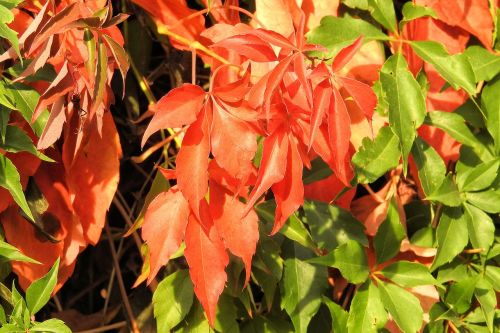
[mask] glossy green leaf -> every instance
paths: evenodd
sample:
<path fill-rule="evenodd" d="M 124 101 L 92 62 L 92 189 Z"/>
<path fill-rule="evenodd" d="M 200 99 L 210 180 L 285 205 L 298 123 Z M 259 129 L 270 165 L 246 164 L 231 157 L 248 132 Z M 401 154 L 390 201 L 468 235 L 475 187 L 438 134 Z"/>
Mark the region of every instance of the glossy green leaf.
<path fill-rule="evenodd" d="M 171 274 L 162 280 L 159 284 L 153 295 L 154 315 L 156 319 L 158 332 L 167 332 L 181 322 L 190 311 L 193 301 L 193 294 L 194 296 L 193 286 L 187 270 L 180 270 Z"/>
<path fill-rule="evenodd" d="M 405 59 L 401 54 L 397 54 L 390 57 L 383 66 L 380 73 L 380 80 L 389 104 L 389 121 L 391 128 L 398 138 L 400 143 L 400 147 L 403 157 L 403 170 L 406 175 L 409 154 L 416 136 L 416 129 L 420 127 L 424 120 L 426 109 L 424 97 L 417 82 L 409 70 Z"/>
<path fill-rule="evenodd" d="M 0 145 L 5 144 L 6 140 L 6 136 L 7 126 L 9 121 L 10 115 L 10 110 L 5 107 L 2 105 L 0 105 Z"/>
<path fill-rule="evenodd" d="M 5 142 L 4 144 L 0 143 L 0 148 L 8 152 L 15 153 L 24 151 L 32 154 L 36 156 L 45 161 L 54 162 L 53 160 L 38 151 L 34 145 L 30 137 L 20 128 L 16 126 L 7 126 L 6 131 Z"/>
<path fill-rule="evenodd" d="M 55 263 L 48 273 L 38 280 L 32 283 L 28 288 L 26 292 L 26 298 L 27 306 L 30 311 L 31 315 L 36 314 L 49 300 L 54 289 L 56 285 L 57 281 L 59 266 L 59 259 L 57 259 Z"/>
<path fill-rule="evenodd" d="M 364 10 L 368 10 L 368 0 L 343 0 L 342 3 L 342 4 L 352 8 L 356 8 Z"/>
<path fill-rule="evenodd" d="M 180 333 L 209 333 L 211 332 L 209 323 L 205 316 L 202 306 L 199 302 L 194 302 L 190 312 L 183 321 L 181 326 L 173 332 Z"/>
<path fill-rule="evenodd" d="M 474 45 L 469 47 L 464 51 L 464 55 L 466 56 L 470 63 L 474 72 L 477 81 L 489 81 L 493 79 L 500 71 L 500 56 L 493 54 L 484 48 L 479 46 Z"/>
<path fill-rule="evenodd" d="M 402 287 L 409 288 L 422 285 L 433 285 L 438 283 L 430 273 L 428 268 L 420 263 L 405 261 L 398 261 L 388 266 L 384 267 L 381 271 L 382 275 L 388 279 L 402 286 Z"/>
<path fill-rule="evenodd" d="M 30 332 L 59 333 L 70 333 L 72 332 L 70 328 L 61 320 L 57 319 L 49 319 L 49 320 L 39 323 L 34 324 L 29 330 Z"/>
<path fill-rule="evenodd" d="M 374 19 L 378 22 L 388 30 L 394 33 L 397 31 L 396 24 L 396 18 L 393 1 L 391 0 L 368 0 L 368 4 L 369 10 Z"/>
<path fill-rule="evenodd" d="M 376 257 L 378 263 L 382 263 L 392 258 L 399 253 L 402 240 L 405 238 L 406 234 L 404 229 L 401 224 L 397 204 L 394 197 L 390 202 L 387 213 L 387 216 L 383 223 L 380 225 L 374 238 L 373 244 L 375 249 Z"/>
<path fill-rule="evenodd" d="M 245 324 L 242 328 L 241 332 L 244 333 L 290 333 L 294 332 L 293 328 L 289 322 L 285 320 L 280 317 L 276 317 L 270 316 L 265 317 L 259 314 L 254 317 Z"/>
<path fill-rule="evenodd" d="M 471 306 L 471 300 L 478 280 L 478 276 L 474 276 L 462 280 L 450 285 L 448 292 L 444 301 L 451 306 L 451 308 L 460 314 L 468 310 Z"/>
<path fill-rule="evenodd" d="M 496 213 L 500 213 L 500 189 L 493 190 L 492 188 L 488 190 L 479 192 L 470 192 L 466 193 L 466 200 L 473 205 L 489 213 L 495 214 Z"/>
<path fill-rule="evenodd" d="M 376 333 L 380 329 L 384 327 L 387 321 L 387 315 L 380 297 L 379 289 L 369 280 L 359 287 L 354 295 L 350 308 L 348 320 L 348 332 L 353 333 L 363 332 L 364 333 Z"/>
<path fill-rule="evenodd" d="M 309 262 L 336 268 L 341 272 L 342 276 L 350 282 L 356 284 L 366 281 L 369 274 L 368 261 L 364 248 L 360 243 L 351 240 L 343 244 L 336 249 L 324 256 L 313 258 L 307 261 Z"/>
<path fill-rule="evenodd" d="M 0 186 L 8 190 L 12 196 L 14 200 L 20 207 L 24 213 L 32 220 L 35 220 L 30 210 L 27 202 L 23 192 L 20 180 L 20 176 L 15 166 L 8 158 L 3 155 L 0 155 Z"/>
<path fill-rule="evenodd" d="M 339 305 L 328 298 L 323 296 L 322 300 L 324 304 L 326 304 L 330 312 L 332 319 L 332 328 L 334 333 L 347 333 L 347 323 L 349 314 Z"/>
<path fill-rule="evenodd" d="M 497 177 L 500 165 L 500 159 L 495 159 L 488 162 L 479 165 L 462 173 L 457 173 L 457 183 L 461 191 L 467 192 L 472 191 L 479 191 L 484 189 L 490 186 Z"/>
<path fill-rule="evenodd" d="M 318 310 L 321 304 L 321 297 L 327 287 L 327 274 L 326 269 L 308 263 L 295 258 L 285 260 L 283 283 L 282 306 L 290 317 L 296 332 L 303 333 L 307 332 L 307 328 L 311 319 Z"/>
<path fill-rule="evenodd" d="M 405 24 L 410 21 L 423 17 L 431 17 L 437 19 L 437 15 L 432 8 L 423 6 L 417 5 L 411 2 L 407 2 L 403 5 L 402 12 L 403 17 L 400 23 L 401 26 Z"/>
<path fill-rule="evenodd" d="M 417 166 L 419 178 L 424 192 L 428 197 L 437 190 L 443 182 L 446 172 L 446 167 L 440 155 L 435 151 L 433 147 L 428 144 L 422 139 L 417 137 L 412 148 L 412 155 Z"/>
<path fill-rule="evenodd" d="M 373 40 L 386 40 L 389 38 L 377 28 L 371 24 L 361 19 L 352 18 L 348 16 L 342 17 L 326 16 L 322 18 L 319 26 L 312 30 L 307 35 L 307 39 L 309 43 L 322 45 L 330 50 L 326 56 L 326 58 L 333 58 L 340 50 L 347 46 L 352 44 L 359 36 L 363 35 L 363 41 L 366 42 Z"/>
<path fill-rule="evenodd" d="M 315 242 L 321 247 L 331 251 L 340 245 L 345 243 L 350 240 L 355 240 L 366 246 L 368 241 L 364 232 L 364 226 L 347 211 L 339 207 L 318 201 L 306 201 L 303 206 L 308 224 L 310 228 L 312 236 Z"/>
<path fill-rule="evenodd" d="M 461 205 L 463 201 L 463 199 L 458 190 L 458 188 L 450 174 L 444 178 L 442 184 L 426 198 L 426 200 L 433 201 L 437 201 L 451 207 L 457 207 Z"/>
<path fill-rule="evenodd" d="M 489 82 L 484 88 L 481 95 L 481 102 L 486 119 L 486 126 L 495 143 L 495 150 L 498 156 L 500 153 L 500 98 L 498 98 L 498 93 L 500 90 L 500 77 L 498 77 L 493 81 Z"/>
<path fill-rule="evenodd" d="M 461 54 L 450 55 L 446 50 L 442 44 L 434 41 L 412 41 L 410 44 L 413 50 L 425 61 L 433 65 L 443 78 L 455 89 L 462 88 L 471 96 L 475 95 L 476 86 L 475 85 L 476 80 L 470 63 L 465 55 Z"/>
<path fill-rule="evenodd" d="M 355 165 L 357 179 L 359 183 L 370 183 L 375 181 L 382 176 L 389 170 L 393 169 L 398 165 L 400 156 L 399 141 L 397 137 L 389 127 L 382 127 L 379 131 L 376 137 L 373 141 L 369 138 L 365 137 L 362 142 L 362 145 L 353 157 L 351 162 Z"/>
<path fill-rule="evenodd" d="M 33 259 L 32 259 L 25 255 L 19 250 L 15 247 L 9 244 L 2 240 L 0 240 L 0 257 L 2 260 L 17 261 L 35 263 L 39 263 L 39 262 Z"/>
<path fill-rule="evenodd" d="M 223 332 L 231 332 L 238 333 L 240 332 L 238 323 L 237 318 L 238 318 L 237 307 L 235 306 L 234 299 L 226 294 L 222 294 L 218 301 L 217 306 L 216 315 L 216 319 L 214 327 L 216 331 Z"/>
<path fill-rule="evenodd" d="M 406 333 L 412 333 L 419 332 L 423 321 L 423 311 L 419 301 L 413 294 L 400 287 L 393 284 L 386 283 L 379 281 L 380 297 L 385 307 L 401 330 Z"/>
<path fill-rule="evenodd" d="M 485 277 L 492 285 L 494 289 L 498 292 L 500 292 L 500 267 L 491 265 L 486 265 L 484 271 Z"/>
<path fill-rule="evenodd" d="M 477 249 L 482 249 L 486 252 L 490 247 L 493 244 L 495 231 L 495 226 L 492 220 L 488 214 L 472 205 L 466 204 L 464 205 L 465 211 L 468 216 L 467 223 L 469 236 L 472 246 Z"/>
<path fill-rule="evenodd" d="M 431 271 L 444 264 L 450 262 L 455 257 L 464 249 L 468 242 L 468 236 L 467 221 L 463 211 L 459 208 L 445 208 L 439 222 L 437 229 L 437 234 L 438 250 L 431 267 Z"/>

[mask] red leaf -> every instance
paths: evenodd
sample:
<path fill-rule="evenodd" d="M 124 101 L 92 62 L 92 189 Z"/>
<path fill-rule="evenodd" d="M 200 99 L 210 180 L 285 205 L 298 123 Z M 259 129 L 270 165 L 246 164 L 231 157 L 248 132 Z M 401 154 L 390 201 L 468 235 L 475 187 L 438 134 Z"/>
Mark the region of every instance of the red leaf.
<path fill-rule="evenodd" d="M 235 117 L 229 113 L 214 100 L 213 117 L 211 135 L 211 140 L 212 152 L 219 165 L 227 171 L 230 175 L 244 183 L 252 170 L 252 160 L 255 155 L 257 148 L 257 135 L 246 122 Z"/>
<path fill-rule="evenodd" d="M 148 279 L 148 284 L 155 277 L 161 267 L 167 263 L 172 255 L 177 251 L 183 241 L 189 215 L 189 206 L 182 193 L 175 188 L 171 188 L 168 192 L 163 192 L 156 196 L 149 205 L 144 217 L 144 222 L 142 226 L 142 237 L 148 245 L 150 252 L 150 271 Z"/>
<path fill-rule="evenodd" d="M 351 134 L 350 129 L 350 118 L 346 106 L 342 97 L 337 89 L 333 89 L 333 103 L 331 103 L 328 118 L 328 127 L 330 144 L 332 152 L 332 156 L 334 164 L 334 171 L 337 176 L 346 186 L 350 186 L 349 183 L 351 177 L 350 173 L 349 154 L 350 138 Z"/>
<path fill-rule="evenodd" d="M 123 90 L 122 98 L 124 97 L 125 91 L 125 85 L 126 75 L 128 71 L 130 66 L 127 53 L 120 44 L 113 40 L 113 38 L 105 34 L 102 34 L 103 39 L 112 53 L 116 63 L 120 71 L 122 78 L 122 92 Z"/>
<path fill-rule="evenodd" d="M 491 50 L 492 48 L 493 21 L 489 7 L 488 0 L 450 0 L 446 1 L 434 0 L 417 0 L 417 4 L 428 6 L 435 10 L 440 20 L 441 20 L 449 25 L 461 27 L 463 29 L 476 36 L 483 44 L 487 48 Z"/>
<path fill-rule="evenodd" d="M 261 195 L 269 189 L 274 184 L 282 180 L 285 176 L 287 160 L 285 159 L 288 152 L 288 137 L 283 128 L 279 128 L 275 132 L 265 139 L 263 147 L 262 159 L 256 183 L 249 197 L 246 212 L 250 211 Z"/>
<path fill-rule="evenodd" d="M 332 202 L 339 194 L 343 190 L 345 186 L 336 176 L 337 175 L 333 174 L 328 177 L 310 184 L 305 184 L 304 195 L 308 200 L 315 200 L 322 201 L 328 203 Z M 354 187 L 343 194 L 336 200 L 332 203 L 349 211 L 351 202 L 355 194 L 356 190 Z"/>
<path fill-rule="evenodd" d="M 197 115 L 202 107 L 205 99 L 205 93 L 203 89 L 198 86 L 190 84 L 185 84 L 182 86 L 174 89 L 160 99 L 154 107 L 153 107 L 156 111 L 143 136 L 141 145 L 143 146 L 151 135 L 160 129 L 182 127 L 180 126 L 191 124 L 197 119 Z"/>
<path fill-rule="evenodd" d="M 38 141 L 37 146 L 38 150 L 45 149 L 49 147 L 54 143 L 55 143 L 60 136 L 61 135 L 64 123 L 66 120 L 66 116 L 64 111 L 64 107 L 65 97 L 63 96 L 58 99 L 54 104 L 52 108 L 48 118 L 47 123 Z"/>
<path fill-rule="evenodd" d="M 225 250 L 222 240 L 219 235 L 215 226 L 211 227 L 209 233 L 207 234 L 193 215 L 190 215 L 185 236 L 185 241 L 186 247 L 184 253 L 187 262 L 189 266 L 189 273 L 194 285 L 194 291 L 197 297 L 200 301 L 207 315 L 210 325 L 213 327 L 215 320 L 217 302 L 224 288 L 227 277 L 225 269 L 229 262 L 229 258 Z"/>
<path fill-rule="evenodd" d="M 68 64 L 65 62 L 54 80 L 47 90 L 42 94 L 34 111 L 32 118 L 32 123 L 36 120 L 42 111 L 48 106 L 54 103 L 61 97 L 74 90 L 73 81 L 68 69 Z"/>
<path fill-rule="evenodd" d="M 331 86 L 329 79 L 325 79 L 317 85 L 314 90 L 314 94 L 313 105 L 311 116 L 311 128 L 309 141 L 308 146 L 308 151 L 312 146 L 317 132 L 319 128 L 323 121 L 324 116 L 331 102 L 332 97 Z"/>
<path fill-rule="evenodd" d="M 271 187 L 274 194 L 276 202 L 275 220 L 271 235 L 272 235 L 279 231 L 285 223 L 289 216 L 293 214 L 303 203 L 304 199 L 304 186 L 302 179 L 303 164 L 298 149 L 297 144 L 293 138 L 289 138 L 286 172 L 282 180 Z"/>
<path fill-rule="evenodd" d="M 365 115 L 367 119 L 371 122 L 375 108 L 377 104 L 377 98 L 371 87 L 364 83 L 360 82 L 360 81 L 345 77 L 337 77 L 337 79 L 341 84 L 342 86 L 353 99 L 353 100 L 359 108 Z"/>
<path fill-rule="evenodd" d="M 342 49 L 336 56 L 332 64 L 332 67 L 333 71 L 337 71 L 344 67 L 353 57 L 359 49 L 361 47 L 363 40 L 363 36 L 360 36 L 350 45 Z"/>
<path fill-rule="evenodd" d="M 296 49 L 296 47 L 285 37 L 279 33 L 271 30 L 261 29 L 256 29 L 251 32 L 251 33 L 272 44 L 272 45 L 280 47 L 286 50 L 289 49 Z"/>
<path fill-rule="evenodd" d="M 64 161 L 67 177 L 66 179 L 70 194 L 73 199 L 73 206 L 82 224 L 85 237 L 89 243 L 94 244 L 98 242 L 105 220 L 105 216 L 114 196 L 119 180 L 119 161 L 121 157 L 121 150 L 119 137 L 110 112 L 106 112 L 103 116 L 103 137 L 99 135 L 96 123 L 88 129 L 90 131 L 88 141 L 85 141 L 73 160 L 70 140 L 66 140 L 63 147 Z M 76 135 L 72 131 L 69 135 Z"/>
<path fill-rule="evenodd" d="M 196 10 L 189 9 L 185 0 L 168 1 L 160 0 L 133 0 L 132 2 L 140 6 L 150 13 L 158 25 L 164 25 L 171 28 L 168 30 L 190 40 L 197 40 L 198 35 L 204 30 L 204 18 L 200 15 L 189 19 L 183 22 L 183 24 L 178 24 L 182 19 L 196 13 Z M 174 39 L 170 39 L 173 46 L 183 50 L 190 50 L 189 46 L 178 42 Z"/>
<path fill-rule="evenodd" d="M 207 117 L 210 116 L 207 104 L 204 110 L 200 113 L 198 118 L 187 130 L 180 149 L 176 159 L 176 168 L 178 184 L 180 190 L 188 201 L 193 212 L 198 219 L 200 219 L 200 202 L 206 194 L 208 189 L 208 159 L 210 151 L 209 124 Z"/>
<path fill-rule="evenodd" d="M 226 247 L 235 255 L 241 258 L 245 264 L 246 276 L 245 282 L 248 283 L 250 277 L 252 258 L 255 252 L 258 239 L 259 239 L 258 220 L 257 214 L 252 210 L 244 217 L 245 205 L 239 201 L 237 197 L 228 192 L 221 186 L 214 182 L 210 183 L 210 210 L 216 227 L 223 239 Z"/>
<path fill-rule="evenodd" d="M 258 62 L 268 62 L 276 60 L 276 55 L 273 50 L 271 46 L 256 35 L 248 34 L 243 35 L 238 35 L 232 36 L 216 43 L 211 46 L 214 47 L 220 47 L 228 49 L 233 51 L 251 60 Z"/>

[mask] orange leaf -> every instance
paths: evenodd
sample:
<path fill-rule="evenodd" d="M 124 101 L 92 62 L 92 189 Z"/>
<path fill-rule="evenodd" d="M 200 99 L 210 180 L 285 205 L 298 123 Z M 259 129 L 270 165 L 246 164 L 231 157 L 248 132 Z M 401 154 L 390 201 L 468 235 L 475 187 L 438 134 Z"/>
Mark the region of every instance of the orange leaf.
<path fill-rule="evenodd" d="M 185 238 L 186 247 L 184 252 L 186 260 L 189 266 L 189 273 L 194 286 L 194 291 L 197 297 L 200 301 L 207 315 L 210 325 L 213 327 L 215 320 L 217 302 L 224 288 L 227 278 L 225 269 L 229 262 L 229 258 L 225 250 L 222 240 L 219 235 L 215 226 L 212 226 L 207 234 L 193 215 L 190 215 L 186 231 Z"/>
<path fill-rule="evenodd" d="M 148 280 L 149 284 L 155 276 L 161 267 L 168 262 L 172 254 L 176 252 L 183 241 L 189 215 L 189 206 L 182 193 L 175 188 L 171 188 L 168 192 L 163 192 L 156 196 L 149 205 L 144 218 L 144 222 L 142 226 L 142 237 L 148 245 L 150 252 L 150 270 Z"/>

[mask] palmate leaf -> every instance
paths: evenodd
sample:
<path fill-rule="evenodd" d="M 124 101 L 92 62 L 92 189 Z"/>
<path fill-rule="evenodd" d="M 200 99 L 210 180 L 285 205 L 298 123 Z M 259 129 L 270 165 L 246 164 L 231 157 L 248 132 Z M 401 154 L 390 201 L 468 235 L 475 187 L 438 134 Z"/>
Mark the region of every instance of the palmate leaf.
<path fill-rule="evenodd" d="M 397 31 L 396 24 L 396 18 L 393 1 L 391 0 L 368 0 L 368 7 L 374 19 L 387 29 L 393 33 Z"/>
<path fill-rule="evenodd" d="M 381 299 L 379 289 L 369 280 L 358 288 L 353 298 L 351 305 L 347 324 L 349 332 L 353 332 L 374 333 L 385 326 L 388 318 Z"/>
<path fill-rule="evenodd" d="M 402 225 L 401 224 L 397 204 L 393 197 L 389 205 L 386 219 L 380 226 L 374 238 L 373 243 L 376 253 L 377 262 L 382 263 L 394 257 L 400 251 L 401 241 L 405 238 L 406 234 Z"/>
<path fill-rule="evenodd" d="M 48 273 L 40 279 L 32 283 L 28 288 L 26 292 L 26 300 L 27 306 L 31 314 L 32 315 L 36 314 L 49 300 L 53 291 L 56 286 L 60 260 L 58 259 Z"/>
<path fill-rule="evenodd" d="M 428 144 L 423 140 L 417 137 L 412 148 L 412 155 L 417 166 L 419 178 L 424 192 L 428 197 L 435 192 L 444 181 L 446 172 L 446 168 L 442 159 L 432 146 Z"/>
<path fill-rule="evenodd" d="M 423 285 L 433 285 L 438 283 L 430 273 L 428 268 L 422 264 L 414 262 L 404 261 L 398 261 L 384 268 L 383 268 L 381 272 L 383 276 L 396 283 L 406 288 L 418 286 Z"/>
<path fill-rule="evenodd" d="M 495 150 L 497 155 L 500 155 L 500 100 L 498 97 L 498 92 L 500 89 L 500 77 L 498 77 L 493 81 L 489 82 L 483 90 L 481 97 L 481 104 L 482 104 L 486 119 L 486 126 L 495 143 Z"/>
<path fill-rule="evenodd" d="M 424 97 L 417 82 L 409 70 L 405 59 L 401 54 L 397 54 L 390 57 L 385 63 L 380 72 L 380 80 L 386 97 L 389 104 L 389 119 L 390 127 L 399 139 L 401 152 L 403 157 L 403 170 L 406 175 L 409 154 L 416 136 L 416 130 L 424 121 L 426 109 Z"/>

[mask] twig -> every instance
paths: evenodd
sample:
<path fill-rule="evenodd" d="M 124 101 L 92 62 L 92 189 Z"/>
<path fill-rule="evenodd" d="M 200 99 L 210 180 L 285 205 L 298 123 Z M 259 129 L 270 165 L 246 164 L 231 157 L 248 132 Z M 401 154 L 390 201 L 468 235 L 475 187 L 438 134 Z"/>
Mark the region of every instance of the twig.
<path fill-rule="evenodd" d="M 136 321 L 127 295 L 125 286 L 123 280 L 119 263 L 116 251 L 115 246 L 112 240 L 108 221 L 106 221 L 105 226 L 105 230 L 108 237 L 108 241 L 112 255 L 113 263 L 116 272 L 116 276 L 120 290 L 121 296 L 130 321 L 131 323 L 133 333 L 140 333 L 138 326 Z"/>
<path fill-rule="evenodd" d="M 177 138 L 178 138 L 179 134 L 184 133 L 187 128 L 188 127 L 185 127 L 175 132 L 168 137 L 157 143 L 150 147 L 140 155 L 131 157 L 131 160 L 136 163 L 141 163 L 143 162 L 156 151 L 159 149 L 163 148 L 166 144 Z"/>

